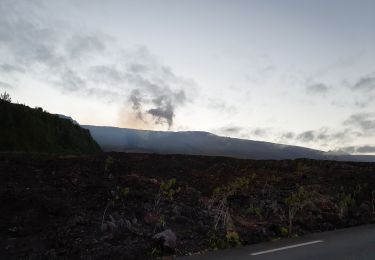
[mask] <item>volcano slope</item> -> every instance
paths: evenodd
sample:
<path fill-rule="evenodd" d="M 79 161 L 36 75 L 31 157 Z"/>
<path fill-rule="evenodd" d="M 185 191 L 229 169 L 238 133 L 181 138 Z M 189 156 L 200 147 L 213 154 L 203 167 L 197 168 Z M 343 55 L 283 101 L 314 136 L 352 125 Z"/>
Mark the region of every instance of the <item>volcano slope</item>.
<path fill-rule="evenodd" d="M 375 220 L 375 163 L 300 160 L 262 161 L 216 157 L 173 155 L 107 153 L 95 156 L 75 157 L 24 158 L 26 156 L 0 155 L 0 255 L 6 259 L 145 259 L 163 256 L 185 255 L 287 237 L 370 223 Z"/>

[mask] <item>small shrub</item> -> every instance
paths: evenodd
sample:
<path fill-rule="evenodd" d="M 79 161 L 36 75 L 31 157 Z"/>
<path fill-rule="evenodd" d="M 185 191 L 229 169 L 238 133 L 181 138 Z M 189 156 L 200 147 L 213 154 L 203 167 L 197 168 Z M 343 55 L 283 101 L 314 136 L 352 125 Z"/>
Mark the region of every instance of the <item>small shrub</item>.
<path fill-rule="evenodd" d="M 210 248 L 214 250 L 231 248 L 232 247 L 236 247 L 242 245 L 240 238 L 238 233 L 234 231 L 227 231 L 225 235 L 225 237 L 220 237 L 220 235 L 214 231 L 212 231 L 209 235 L 208 243 Z"/>
<path fill-rule="evenodd" d="M 166 216 L 162 215 L 158 218 L 158 223 L 157 224 L 161 227 L 165 227 L 166 226 L 166 222 L 165 217 Z"/>
<path fill-rule="evenodd" d="M 154 227 L 154 231 L 159 227 L 164 227 L 167 225 L 165 216 L 162 213 L 162 207 L 163 203 L 167 200 L 171 201 L 174 200 L 174 196 L 182 189 L 180 187 L 176 188 L 176 179 L 173 178 L 165 182 L 163 180 L 159 186 L 159 190 L 156 196 L 155 196 L 153 208 L 153 214 L 155 214 L 158 218 L 158 219 Z"/>
<path fill-rule="evenodd" d="M 252 203 L 248 209 L 247 208 L 247 213 L 254 215 L 255 215 L 259 218 L 262 219 L 262 209 L 259 207 L 255 207 Z"/>
<path fill-rule="evenodd" d="M 11 96 L 10 98 L 10 94 L 5 91 L 5 92 L 0 94 L 0 100 L 1 100 L 11 103 L 12 101 Z"/>
<path fill-rule="evenodd" d="M 241 243 L 240 238 L 238 233 L 234 231 L 228 231 L 226 234 L 226 239 L 227 245 L 229 245 L 231 247 L 236 247 L 241 245 Z"/>
<path fill-rule="evenodd" d="M 297 191 L 293 193 L 288 197 L 284 200 L 284 201 L 288 207 L 288 211 L 289 231 L 288 229 L 289 234 L 292 234 L 293 222 L 294 219 L 297 213 L 299 212 L 309 204 L 311 203 L 312 195 L 313 194 L 307 191 L 306 191 L 304 187 L 300 186 L 299 186 Z"/>
<path fill-rule="evenodd" d="M 166 182 L 161 182 L 160 187 L 160 191 L 162 195 L 166 198 L 170 200 L 172 200 L 174 199 L 174 195 L 180 191 L 180 187 L 176 189 L 175 187 L 176 183 L 176 179 L 174 177 Z"/>
<path fill-rule="evenodd" d="M 209 248 L 213 249 L 211 250 L 216 250 L 225 248 L 224 245 L 223 240 L 219 238 L 215 232 L 211 232 L 209 233 L 208 244 Z"/>
<path fill-rule="evenodd" d="M 262 189 L 262 193 L 263 197 L 266 196 L 270 197 L 273 187 L 274 183 L 277 183 L 280 179 L 280 178 L 274 175 L 270 175 L 272 176 L 266 178 L 265 182 Z"/>
<path fill-rule="evenodd" d="M 280 232 L 281 236 L 288 236 L 289 235 L 289 231 L 287 227 L 280 227 Z"/>
<path fill-rule="evenodd" d="M 371 194 L 371 201 L 372 209 L 372 213 L 375 217 L 375 191 L 372 191 Z"/>
<path fill-rule="evenodd" d="M 232 196 L 238 192 L 248 188 L 251 182 L 255 177 L 255 173 L 249 177 L 240 177 L 236 178 L 228 184 L 214 189 L 212 196 L 208 204 L 208 209 L 211 213 L 214 218 L 214 230 L 217 230 L 219 223 L 222 223 L 222 228 L 228 228 L 231 224 L 231 219 L 229 211 L 228 202 L 228 197 Z"/>
<path fill-rule="evenodd" d="M 148 253 L 148 254 L 152 259 L 162 257 L 163 255 L 163 253 L 160 247 L 152 247 Z"/>
<path fill-rule="evenodd" d="M 339 194 L 339 200 L 338 204 L 339 208 L 339 216 L 341 219 L 344 218 L 348 211 L 354 206 L 355 206 L 355 202 L 354 198 L 351 194 L 347 194 L 344 192 L 343 192 Z"/>
<path fill-rule="evenodd" d="M 107 172 L 111 169 L 114 162 L 114 159 L 110 156 L 108 156 L 105 161 L 105 172 Z"/>
<path fill-rule="evenodd" d="M 125 187 L 121 189 L 119 186 L 116 186 L 116 189 L 112 190 L 111 191 L 111 197 L 108 201 L 103 213 L 101 225 L 101 226 L 103 230 L 105 220 L 107 215 L 107 212 L 110 207 L 115 207 L 117 203 L 119 203 L 123 205 L 125 208 L 125 200 L 128 195 L 130 191 L 130 189 L 129 187 Z"/>
<path fill-rule="evenodd" d="M 125 197 L 129 194 L 130 190 L 130 188 L 128 187 L 126 187 L 121 190 L 121 194 L 124 198 Z"/>

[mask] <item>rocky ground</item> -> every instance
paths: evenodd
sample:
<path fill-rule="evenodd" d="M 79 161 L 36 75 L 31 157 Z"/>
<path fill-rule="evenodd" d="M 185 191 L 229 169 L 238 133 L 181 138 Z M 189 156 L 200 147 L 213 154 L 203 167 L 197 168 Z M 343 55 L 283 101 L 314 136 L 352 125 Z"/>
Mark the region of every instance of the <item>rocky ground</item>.
<path fill-rule="evenodd" d="M 230 247 L 293 236 L 374 222 L 375 218 L 375 163 L 358 163 L 304 160 L 260 161 L 198 156 L 111 153 L 88 157 L 42 158 L 28 158 L 21 156 L 1 155 L 0 162 L 0 254 L 2 259 L 143 259 L 167 256 L 176 256 Z"/>

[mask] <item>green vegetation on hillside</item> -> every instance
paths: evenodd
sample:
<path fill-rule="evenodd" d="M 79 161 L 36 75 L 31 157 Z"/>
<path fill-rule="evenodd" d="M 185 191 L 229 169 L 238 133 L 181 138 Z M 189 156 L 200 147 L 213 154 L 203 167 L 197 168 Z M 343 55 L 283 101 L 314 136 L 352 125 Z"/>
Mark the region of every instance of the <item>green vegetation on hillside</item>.
<path fill-rule="evenodd" d="M 12 103 L 9 94 L 5 93 L 0 95 L 0 152 L 29 152 L 44 153 L 67 154 L 86 154 L 99 153 L 101 149 L 91 136 L 88 130 L 82 128 L 78 125 L 74 124 L 71 120 L 63 119 L 56 115 L 46 112 L 41 108 L 31 108 L 25 105 Z"/>

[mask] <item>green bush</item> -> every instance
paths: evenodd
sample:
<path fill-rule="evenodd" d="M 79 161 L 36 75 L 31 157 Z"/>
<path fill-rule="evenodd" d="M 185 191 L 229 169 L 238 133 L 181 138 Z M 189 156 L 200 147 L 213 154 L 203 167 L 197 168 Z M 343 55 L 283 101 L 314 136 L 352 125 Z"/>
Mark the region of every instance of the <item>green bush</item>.
<path fill-rule="evenodd" d="M 239 234 L 237 232 L 233 231 L 228 231 L 226 235 L 226 240 L 227 244 L 231 247 L 236 247 L 241 245 L 242 244 L 240 240 Z"/>
<path fill-rule="evenodd" d="M 299 186 L 297 191 L 291 194 L 289 197 L 285 198 L 284 202 L 285 202 L 288 207 L 288 211 L 289 231 L 288 229 L 289 234 L 292 234 L 293 222 L 294 219 L 297 213 L 298 213 L 304 208 L 312 202 L 312 200 L 313 194 L 305 189 L 303 186 Z"/>
<path fill-rule="evenodd" d="M 235 231 L 227 231 L 224 238 L 223 234 L 221 237 L 218 233 L 211 231 L 209 234 L 208 245 L 211 249 L 216 250 L 221 249 L 225 249 L 233 247 L 241 246 L 242 245 L 239 234 Z"/>
<path fill-rule="evenodd" d="M 350 209 L 355 206 L 356 202 L 354 198 L 354 195 L 353 197 L 351 193 L 347 194 L 344 192 L 343 192 L 339 194 L 339 199 L 338 203 L 339 211 L 339 217 L 342 218 L 343 218 Z"/>
<path fill-rule="evenodd" d="M 289 235 L 289 231 L 288 228 L 284 227 L 280 227 L 280 230 L 279 231 L 282 236 L 288 236 Z"/>
<path fill-rule="evenodd" d="M 259 218 L 262 219 L 262 209 L 259 207 L 254 206 L 254 204 L 250 204 L 250 205 L 246 212 L 250 214 L 255 215 Z"/>
<path fill-rule="evenodd" d="M 180 188 L 175 188 L 176 183 L 176 179 L 174 177 L 166 182 L 162 181 L 160 185 L 160 191 L 162 195 L 166 198 L 170 200 L 172 200 L 174 199 L 174 195 L 180 191 Z"/>
<path fill-rule="evenodd" d="M 231 220 L 228 202 L 228 198 L 244 190 L 248 189 L 251 182 L 252 182 L 256 175 L 254 174 L 250 176 L 248 176 L 235 178 L 234 180 L 226 185 L 221 186 L 214 189 L 212 195 L 208 204 L 208 209 L 210 213 L 214 219 L 214 230 L 217 230 L 219 223 L 221 223 L 223 228 L 228 228 L 232 225 Z"/>

